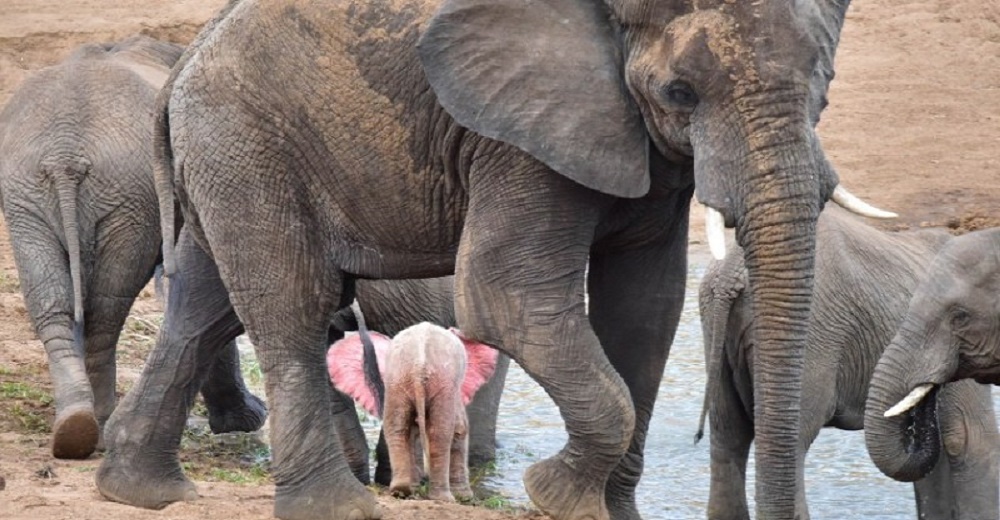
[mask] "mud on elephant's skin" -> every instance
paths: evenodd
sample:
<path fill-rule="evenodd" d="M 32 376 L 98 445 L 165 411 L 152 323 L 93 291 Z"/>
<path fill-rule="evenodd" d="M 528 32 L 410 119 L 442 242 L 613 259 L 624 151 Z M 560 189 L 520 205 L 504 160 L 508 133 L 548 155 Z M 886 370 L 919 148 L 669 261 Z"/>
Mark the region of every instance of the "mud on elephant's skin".
<path fill-rule="evenodd" d="M 799 455 L 801 465 L 811 444 L 824 426 L 850 430 L 862 429 L 869 383 L 878 359 L 895 332 L 914 290 L 929 270 L 935 254 L 953 238 L 943 228 L 895 233 L 880 231 L 834 207 L 824 209 L 818 222 L 813 318 L 810 323 L 804 362 L 802 408 Z M 699 297 L 708 374 L 704 412 L 711 415 L 711 479 L 708 519 L 749 519 L 744 480 L 750 445 L 753 440 L 754 373 L 753 358 L 754 345 L 750 330 L 753 325 L 744 261 L 736 250 L 723 261 L 711 263 L 701 284 Z M 969 381 L 946 386 L 939 408 L 945 446 L 963 446 L 941 459 L 931 475 L 914 484 L 918 517 L 930 519 L 997 519 L 1000 514 L 997 491 L 1000 486 L 996 447 L 1000 440 L 988 387 Z M 808 519 L 803 472 L 797 484 L 799 518 Z"/>
<path fill-rule="evenodd" d="M 375 332 L 369 333 L 362 325 L 360 333 L 332 344 L 326 358 L 331 380 L 338 389 L 353 397 L 370 413 L 383 418 L 383 428 L 392 466 L 391 493 L 405 497 L 413 493 L 423 471 L 429 477 L 428 494 L 430 499 L 454 501 L 454 497 L 471 499 L 467 460 L 469 423 L 466 408 L 479 388 L 492 377 L 497 362 L 497 351 L 483 344 L 466 339 L 456 330 L 425 322 L 408 328 L 391 338 Z M 422 451 L 422 465 L 415 457 Z"/>
<path fill-rule="evenodd" d="M 115 406 L 116 342 L 134 299 L 152 276 L 159 252 L 160 237 L 149 142 L 152 136 L 154 98 L 181 52 L 181 47 L 139 35 L 114 43 L 88 44 L 75 49 L 64 61 L 35 73 L 20 86 L 0 113 L 0 195 L 25 303 L 34 328 L 45 347 L 54 388 L 56 415 L 53 427 L 52 454 L 58 458 L 86 458 L 100 446 L 100 430 Z"/>
<path fill-rule="evenodd" d="M 953 452 L 972 448 L 964 444 L 955 445 L 948 442 L 943 398 L 951 382 L 968 378 L 987 384 L 1000 385 L 1000 228 L 974 232 L 954 238 L 934 258 L 927 276 L 915 290 L 896 333 L 882 355 L 874 372 L 866 406 L 866 442 L 873 460 L 883 473 L 898 480 L 913 481 L 921 478 L 934 467 L 941 454 L 942 446 L 950 458 Z M 990 458 L 996 473 L 997 446 L 990 449 L 979 454 Z M 993 416 L 970 416 L 965 419 L 971 422 L 989 421 Z"/>
<path fill-rule="evenodd" d="M 839 182 L 814 133 L 824 102 L 848 0 L 730 2 L 726 0 L 546 0 L 378 0 L 319 3 L 296 0 L 233 1 L 204 28 L 174 69 L 159 98 L 155 136 L 157 186 L 165 237 L 172 237 L 178 211 L 191 229 L 186 255 L 177 255 L 169 239 L 164 248 L 165 271 L 179 280 L 213 264 L 259 352 L 272 410 L 276 516 L 288 519 L 377 517 L 376 499 L 352 477 L 339 449 L 323 440 L 334 425 L 321 404 L 330 398 L 325 374 L 308 368 L 321 364 L 330 316 L 353 300 L 354 278 L 417 278 L 455 274 L 457 322 L 461 331 L 512 356 L 558 404 L 569 434 L 565 449 L 525 471 L 525 487 L 534 504 L 556 519 L 638 519 L 635 496 L 651 412 L 683 304 L 689 205 L 694 194 L 733 227 L 744 248 L 759 320 L 756 332 L 765 380 L 757 420 L 758 518 L 793 517 L 802 352 L 810 309 L 815 220 Z M 200 365 L 165 361 L 136 392 L 137 407 L 115 415 L 114 429 L 120 437 L 98 472 L 98 487 L 108 497 L 143 506 L 183 499 L 191 488 L 174 456 L 149 460 L 138 447 L 154 443 L 158 453 L 175 453 L 186 388 L 153 392 L 175 381 L 196 382 L 202 377 Z M 211 347 L 187 344 L 174 356 L 207 356 Z M 205 285 L 187 284 L 184 298 L 199 299 Z"/>

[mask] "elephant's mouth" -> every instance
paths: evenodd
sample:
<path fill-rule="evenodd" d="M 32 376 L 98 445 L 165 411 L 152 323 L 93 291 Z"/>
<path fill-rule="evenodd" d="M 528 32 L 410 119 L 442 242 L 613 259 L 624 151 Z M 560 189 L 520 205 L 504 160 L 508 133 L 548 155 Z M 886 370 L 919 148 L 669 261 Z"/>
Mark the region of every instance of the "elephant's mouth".
<path fill-rule="evenodd" d="M 917 387 L 908 395 L 896 405 L 884 413 L 885 417 L 897 417 L 901 419 L 899 423 L 900 435 L 905 453 L 912 454 L 935 449 L 939 440 L 936 433 L 938 419 L 937 414 L 937 395 L 941 387 L 937 385 L 928 383 Z M 929 446 L 931 442 L 936 446 Z"/>

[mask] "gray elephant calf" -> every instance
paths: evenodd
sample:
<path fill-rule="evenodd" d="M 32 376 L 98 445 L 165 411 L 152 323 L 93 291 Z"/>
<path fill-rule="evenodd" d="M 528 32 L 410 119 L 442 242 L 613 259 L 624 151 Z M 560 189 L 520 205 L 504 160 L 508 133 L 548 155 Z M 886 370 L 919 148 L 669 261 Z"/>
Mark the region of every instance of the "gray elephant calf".
<path fill-rule="evenodd" d="M 990 450 L 978 449 L 974 444 L 953 442 L 951 425 L 944 420 L 949 390 L 957 384 L 971 384 L 972 380 L 995 385 L 1000 384 L 1000 228 L 970 233 L 953 239 L 937 255 L 928 269 L 928 275 L 915 289 L 894 336 L 882 355 L 874 372 L 866 406 L 866 442 L 873 460 L 883 473 L 898 480 L 913 481 L 931 471 L 943 448 L 950 459 L 955 453 L 981 454 L 989 458 L 978 463 L 990 475 L 984 485 L 993 487 L 986 499 L 993 503 L 997 496 L 997 440 L 992 436 L 986 437 Z M 992 428 L 992 414 L 966 414 L 963 419 L 972 426 L 987 421 Z M 962 486 L 984 484 L 973 479 Z"/>
<path fill-rule="evenodd" d="M 805 356 L 799 446 L 800 469 L 808 449 L 824 425 L 851 431 L 863 428 L 866 397 L 875 366 L 906 310 L 911 295 L 926 274 L 935 255 L 952 237 L 941 229 L 898 233 L 881 232 L 831 206 L 822 213 L 818 223 L 814 306 Z M 745 491 L 745 474 L 748 452 L 754 437 L 754 349 L 751 332 L 753 317 L 743 256 L 738 250 L 710 267 L 700 287 L 700 303 L 709 379 L 705 405 L 711 418 L 711 482 L 708 515 L 711 519 L 749 519 Z M 914 484 L 918 511 L 921 519 L 996 519 L 1000 514 L 998 502 L 997 428 L 988 387 L 969 381 L 949 385 L 941 392 L 939 416 L 949 457 L 941 459 L 929 477 Z M 803 472 L 797 478 L 797 518 L 808 519 Z"/>
<path fill-rule="evenodd" d="M 115 345 L 132 303 L 154 271 L 160 243 L 159 218 L 151 162 L 154 97 L 183 48 L 138 35 L 118 43 L 82 45 L 62 63 L 39 71 L 18 89 L 0 113 L 0 199 L 28 312 L 46 350 L 55 391 L 56 418 L 53 429 L 53 454 L 60 458 L 85 458 L 93 452 L 100 441 L 100 428 L 115 406 Z"/>

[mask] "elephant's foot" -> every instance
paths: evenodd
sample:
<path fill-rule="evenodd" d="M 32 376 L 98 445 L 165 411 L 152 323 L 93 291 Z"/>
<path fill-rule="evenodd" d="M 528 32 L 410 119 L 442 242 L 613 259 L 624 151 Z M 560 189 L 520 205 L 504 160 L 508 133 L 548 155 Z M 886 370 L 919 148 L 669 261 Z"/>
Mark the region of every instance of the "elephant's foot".
<path fill-rule="evenodd" d="M 350 475 L 345 473 L 345 478 L 336 483 L 319 482 L 304 486 L 277 486 L 275 497 L 274 516 L 282 520 L 381 520 L 381 512 L 375 496 Z"/>
<path fill-rule="evenodd" d="M 106 498 L 112 501 L 149 509 L 160 509 L 172 503 L 183 501 L 195 501 L 198 497 L 195 485 L 185 477 L 179 464 L 172 454 L 168 460 L 163 456 L 144 456 L 139 453 L 158 453 L 153 447 L 146 447 L 144 451 L 130 450 L 131 455 L 127 456 L 121 451 L 112 447 L 106 454 L 96 474 L 96 482 L 99 492 Z"/>
<path fill-rule="evenodd" d="M 86 459 L 97 449 L 100 438 L 100 429 L 93 408 L 86 404 L 76 404 L 63 409 L 58 413 L 53 426 L 52 454 L 56 459 Z"/>
<path fill-rule="evenodd" d="M 392 479 L 389 485 L 389 490 L 392 496 L 399 498 L 406 498 L 412 495 L 414 487 L 412 480 L 396 479 Z"/>
<path fill-rule="evenodd" d="M 607 499 L 607 505 L 610 517 L 616 520 L 642 520 L 642 518 L 638 511 L 634 500 L 616 500 Z"/>
<path fill-rule="evenodd" d="M 247 392 L 243 405 L 237 407 L 222 409 L 208 406 L 209 424 L 212 433 L 216 434 L 236 432 L 251 432 L 259 430 L 267 419 L 268 414 L 266 405 L 260 398 Z"/>
<path fill-rule="evenodd" d="M 451 493 L 458 501 L 468 501 L 474 499 L 474 494 L 469 484 L 467 483 L 451 483 Z"/>
<path fill-rule="evenodd" d="M 428 487 L 428 498 L 432 500 L 451 503 L 456 502 L 455 496 L 452 493 L 450 487 L 430 484 Z"/>
<path fill-rule="evenodd" d="M 524 475 L 525 489 L 532 502 L 543 512 L 556 520 L 609 520 L 609 514 L 604 502 L 604 482 L 589 482 L 582 480 L 581 471 L 573 468 L 563 460 L 562 455 L 558 455 L 529 466 Z"/>

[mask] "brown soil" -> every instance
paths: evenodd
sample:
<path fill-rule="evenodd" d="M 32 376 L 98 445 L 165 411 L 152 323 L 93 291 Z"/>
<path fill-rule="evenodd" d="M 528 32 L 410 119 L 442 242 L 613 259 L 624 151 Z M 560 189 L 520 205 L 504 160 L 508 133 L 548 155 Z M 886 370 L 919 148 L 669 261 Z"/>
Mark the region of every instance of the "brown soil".
<path fill-rule="evenodd" d="M 825 148 L 846 187 L 876 205 L 899 212 L 900 220 L 878 224 L 891 229 L 945 224 L 957 233 L 1000 224 L 1000 3 L 980 0 L 888 0 L 853 4 L 837 57 L 837 76 L 820 129 Z M 146 511 L 102 500 L 92 482 L 99 458 L 76 462 L 51 459 L 48 442 L 53 413 L 45 357 L 27 318 L 5 228 L 0 236 L 0 518 L 21 519 L 65 518 L 115 520 L 226 518 L 270 518 L 274 492 L 263 466 L 245 457 L 260 441 L 254 438 L 207 439 L 195 429 L 185 440 L 183 461 L 199 485 L 200 501 L 173 505 L 161 511 Z M 4 0 L 0 10 L 0 105 L 31 72 L 60 60 L 74 47 L 84 42 L 115 40 L 139 32 L 184 44 L 225 0 L 119 0 L 110 4 L 96 0 Z M 124 391 L 138 375 L 162 313 L 149 288 L 136 305 L 121 342 L 120 390 Z M 380 500 L 387 519 L 493 520 L 515 516 L 543 518 L 535 513 L 500 511 L 424 501 L 401 501 L 382 496 Z M 700 207 L 694 209 L 691 241 L 699 255 L 704 254 Z"/>

